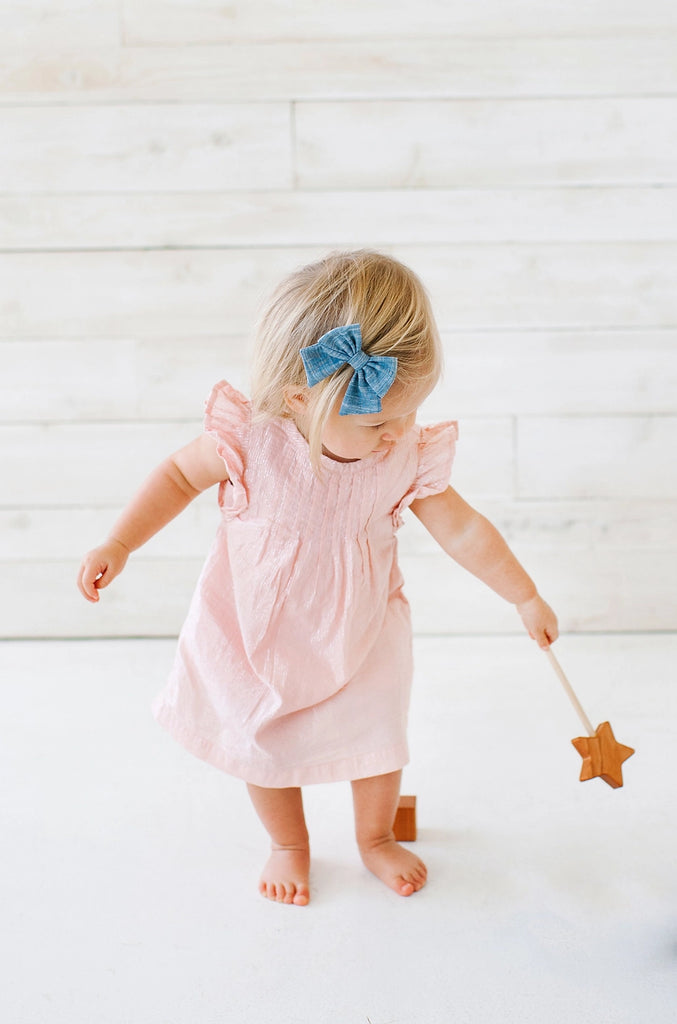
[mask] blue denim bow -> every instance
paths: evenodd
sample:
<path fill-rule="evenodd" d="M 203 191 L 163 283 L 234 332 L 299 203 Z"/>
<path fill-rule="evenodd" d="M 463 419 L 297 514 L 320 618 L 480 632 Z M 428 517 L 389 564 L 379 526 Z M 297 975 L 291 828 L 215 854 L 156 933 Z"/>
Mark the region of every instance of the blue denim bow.
<path fill-rule="evenodd" d="M 397 358 L 388 356 L 368 355 L 363 351 L 360 324 L 353 324 L 332 329 L 321 337 L 315 344 L 302 348 L 300 352 L 310 388 L 348 363 L 353 367 L 354 371 L 339 411 L 340 415 L 375 413 L 381 411 L 381 399 L 389 390 L 395 379 L 397 367 Z"/>

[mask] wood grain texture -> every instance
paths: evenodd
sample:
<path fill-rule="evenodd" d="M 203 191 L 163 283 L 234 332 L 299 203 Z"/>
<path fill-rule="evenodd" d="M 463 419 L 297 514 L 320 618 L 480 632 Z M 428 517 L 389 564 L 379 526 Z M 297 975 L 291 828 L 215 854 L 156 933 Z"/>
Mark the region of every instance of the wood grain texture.
<path fill-rule="evenodd" d="M 402 0 L 391 2 L 380 0 L 367 4 L 354 0 L 345 0 L 339 6 L 331 0 L 297 0 L 291 19 L 287 0 L 254 0 L 248 3 L 214 4 L 205 0 L 123 0 L 125 42 L 132 45 L 169 43 L 178 45 L 223 42 L 240 39 L 286 39 L 335 37 L 352 39 L 364 37 L 434 37 L 441 34 L 493 36 L 538 35 L 589 35 L 673 29 L 677 27 L 677 16 L 670 0 L 651 0 L 640 7 L 634 0 L 592 0 L 584 5 L 544 4 L 539 0 L 479 0 L 472 4 L 459 5 L 440 0 L 422 0 L 414 9 Z"/>
<path fill-rule="evenodd" d="M 79 595 L 75 583 L 80 558 L 37 561 L 33 558 L 0 562 L 0 637 L 62 636 L 169 636 L 177 634 L 185 615 L 205 556 L 190 559 L 183 557 L 132 558 L 124 573 L 106 593 L 101 605 L 91 606 Z M 519 546 L 517 550 L 528 570 L 538 577 L 541 592 L 558 611 L 562 630 L 570 632 L 674 631 L 676 627 L 673 596 L 677 559 L 676 551 L 592 549 L 573 552 L 556 548 L 537 549 Z M 447 635 L 524 634 L 517 612 L 468 574 L 436 555 L 432 557 L 401 557 L 416 636 Z"/>
<path fill-rule="evenodd" d="M 188 421 L 108 423 L 104 422 L 16 424 L 0 426 L 0 474 L 4 482 L 4 504 L 14 509 L 21 507 L 76 507 L 80 504 L 108 505 L 126 502 L 145 476 L 166 455 L 192 440 L 202 429 L 201 418 Z M 458 458 L 456 474 L 460 487 L 489 497 L 513 496 L 514 477 L 512 426 L 510 419 L 477 419 L 469 423 L 465 435 L 463 453 Z M 33 456 L 39 453 L 41 470 L 37 475 Z"/>
<path fill-rule="evenodd" d="M 677 72 L 674 57 L 677 35 L 669 31 L 637 40 L 636 36 L 604 34 L 589 37 L 527 36 L 444 36 L 406 39 L 374 37 L 243 41 L 230 39 L 218 46 L 210 39 L 203 45 L 155 45 L 126 47 L 76 46 L 67 38 L 61 47 L 24 47 L 3 54 L 0 85 L 7 102 L 71 103 L 76 102 L 221 102 L 346 99 L 459 98 L 602 96 L 653 96 L 676 92 Z"/>
<path fill-rule="evenodd" d="M 572 417 L 565 419 L 538 417 L 522 419 L 518 425 L 518 492 L 520 497 L 601 498 L 635 498 L 640 500 L 650 492 L 654 499 L 671 500 L 677 498 L 677 473 L 666 470 L 665 453 L 677 451 L 677 416 L 654 416 L 648 417 Z M 569 457 L 559 458 L 564 449 L 578 453 L 574 465 Z"/>
<path fill-rule="evenodd" d="M 571 741 L 583 758 L 580 780 L 585 781 L 595 777 L 599 777 L 613 788 L 620 788 L 623 784 L 622 764 L 635 753 L 634 749 L 618 742 L 615 737 L 609 722 L 604 722 L 597 727 L 593 736 L 580 737 Z"/>
<path fill-rule="evenodd" d="M 119 0 L 60 0 L 32 0 L 20 3 L 5 0 L 0 6 L 0 52 L 3 62 L 11 55 L 39 48 L 41 52 L 49 53 L 55 48 L 72 46 L 75 40 L 80 47 L 112 47 L 121 43 Z"/>
<path fill-rule="evenodd" d="M 500 529 L 511 545 L 523 552 L 531 550 L 559 554 L 568 565 L 570 559 L 586 558 L 588 552 L 595 551 L 611 563 L 618 560 L 620 552 L 664 552 L 669 560 L 677 547 L 677 502 L 642 500 L 521 501 L 513 498 L 491 498 L 467 490 L 464 495 Z M 96 495 L 90 494 L 88 503 L 74 506 L 36 505 L 0 509 L 0 559 L 6 562 L 19 561 L 79 560 L 84 550 L 93 547 L 108 531 L 126 497 L 122 491 L 114 504 L 93 504 Z M 213 539 L 219 518 L 216 490 L 204 494 L 133 557 L 138 560 L 170 558 L 200 559 L 204 557 Z M 445 561 L 436 544 L 412 514 L 408 516 L 397 538 L 402 557 Z M 124 485 L 134 487 L 133 478 Z"/>
<path fill-rule="evenodd" d="M 172 193 L 144 192 L 123 194 L 100 191 L 93 195 L 0 195 L 0 249 L 16 251 L 128 249 L 176 249 L 322 246 L 329 247 L 389 246 L 410 244 L 428 246 L 487 243 L 674 242 L 677 219 L 677 187 L 632 187 L 453 189 L 388 189 L 368 192 L 357 189 L 315 192 L 280 190 Z"/>
<path fill-rule="evenodd" d="M 325 247 L 286 249 L 273 248 L 212 251 L 91 252 L 0 254 L 0 338 L 140 335 L 149 336 L 249 333 L 263 302 L 281 277 L 326 251 Z M 540 244 L 381 247 L 409 263 L 427 283 L 441 330 L 530 329 L 554 328 L 572 330 L 672 327 L 677 321 L 677 242 L 657 243 L 581 243 L 568 246 Z"/>
<path fill-rule="evenodd" d="M 557 182 L 572 185 L 651 183 L 677 184 L 674 155 L 677 144 L 677 99 L 670 96 L 648 99 L 629 97 L 590 99 L 407 102 L 297 103 L 295 117 L 298 185 L 305 188 L 394 188 L 399 187 L 436 188 L 511 185 L 539 187 Z"/>
<path fill-rule="evenodd" d="M 68 192 L 87 193 L 104 191 L 135 192 L 141 187 L 155 191 L 208 190 L 287 187 L 291 184 L 290 113 L 286 104 L 191 105 L 69 106 L 56 108 L 26 107 L 2 111 L 3 146 L 0 152 L 0 189 L 4 192 Z"/>
<path fill-rule="evenodd" d="M 668 415 L 677 413 L 677 331 L 640 329 L 633 331 L 521 331 L 513 330 L 446 332 L 444 336 L 446 355 L 444 378 L 420 410 L 423 422 L 452 417 L 468 420 L 486 416 Z M 250 338 L 236 334 L 223 336 L 140 338 L 127 337 L 33 338 L 0 341 L 0 422 L 60 421 L 145 421 L 195 418 L 201 411 L 201 402 L 216 381 L 226 375 L 231 383 L 245 393 L 249 390 Z M 100 388 L 100 366 L 106 361 L 107 388 Z"/>

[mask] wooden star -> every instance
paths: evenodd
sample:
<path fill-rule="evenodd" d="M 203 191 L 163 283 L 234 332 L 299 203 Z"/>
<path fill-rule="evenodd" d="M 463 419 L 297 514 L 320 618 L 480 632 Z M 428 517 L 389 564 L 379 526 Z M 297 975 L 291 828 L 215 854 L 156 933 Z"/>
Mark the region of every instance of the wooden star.
<path fill-rule="evenodd" d="M 572 740 L 572 744 L 583 758 L 580 781 L 585 781 L 595 777 L 600 777 L 613 788 L 619 788 L 623 786 L 622 770 L 621 765 L 635 752 L 633 748 L 619 743 L 615 738 L 609 722 L 600 724 L 593 735 L 581 737 Z"/>

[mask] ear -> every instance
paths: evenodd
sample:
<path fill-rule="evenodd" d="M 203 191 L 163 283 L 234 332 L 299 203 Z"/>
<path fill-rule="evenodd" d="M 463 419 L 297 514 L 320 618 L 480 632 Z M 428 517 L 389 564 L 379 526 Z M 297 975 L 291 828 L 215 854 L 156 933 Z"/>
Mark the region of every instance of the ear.
<path fill-rule="evenodd" d="M 309 390 L 300 386 L 289 386 L 283 390 L 284 401 L 294 415 L 303 415 L 307 410 L 309 395 Z"/>

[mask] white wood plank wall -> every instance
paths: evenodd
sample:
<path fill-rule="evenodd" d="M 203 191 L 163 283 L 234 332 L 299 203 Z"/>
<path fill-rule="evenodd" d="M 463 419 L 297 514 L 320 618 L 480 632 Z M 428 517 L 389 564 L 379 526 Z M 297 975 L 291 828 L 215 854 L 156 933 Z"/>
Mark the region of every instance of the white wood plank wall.
<path fill-rule="evenodd" d="M 447 352 L 447 376 L 425 413 L 462 420 L 456 485 L 502 528 L 569 630 L 674 630 L 677 548 L 677 7 L 673 0 L 598 0 L 566 5 L 539 0 L 420 0 L 416 5 L 390 0 L 238 0 L 228 5 L 192 0 L 36 0 L 0 5 L 0 632 L 5 636 L 172 635 L 179 626 L 215 522 L 214 494 L 204 498 L 144 549 L 97 609 L 80 600 L 73 583 L 80 554 L 103 535 L 119 507 L 155 462 L 199 430 L 203 397 L 221 375 L 246 389 L 249 337 L 260 300 L 284 272 L 332 247 L 377 246 L 398 256 L 419 271 L 432 293 Z M 477 632 L 517 630 L 514 612 L 439 555 L 414 522 L 402 531 L 402 552 L 418 632 Z"/>

